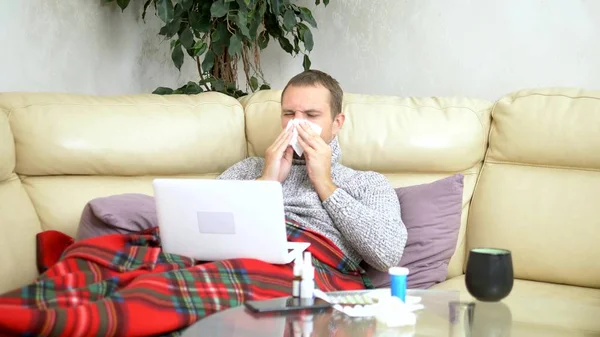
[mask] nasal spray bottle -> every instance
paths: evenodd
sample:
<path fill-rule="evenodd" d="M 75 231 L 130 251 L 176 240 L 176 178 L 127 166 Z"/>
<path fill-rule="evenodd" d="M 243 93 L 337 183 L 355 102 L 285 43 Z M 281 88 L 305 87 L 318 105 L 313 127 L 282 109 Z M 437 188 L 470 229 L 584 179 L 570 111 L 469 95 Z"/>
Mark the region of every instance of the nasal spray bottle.
<path fill-rule="evenodd" d="M 310 252 L 304 252 L 304 259 L 300 253 L 295 259 L 293 269 L 293 277 L 292 294 L 293 298 L 298 300 L 303 305 L 310 305 L 314 304 L 315 276 L 315 272 Z M 307 337 L 312 336 L 313 328 L 313 314 L 301 314 L 300 320 L 294 322 L 293 335 L 295 337 Z"/>
<path fill-rule="evenodd" d="M 312 263 L 311 252 L 305 252 L 303 261 L 301 274 L 302 276 L 300 287 L 300 295 L 301 301 L 308 304 L 312 304 L 314 301 L 314 295 L 315 283 L 314 279 L 315 275 L 315 271 Z"/>
<path fill-rule="evenodd" d="M 293 298 L 300 298 L 300 293 L 302 277 L 302 268 L 303 262 L 301 253 L 294 259 L 293 273 L 292 294 Z"/>

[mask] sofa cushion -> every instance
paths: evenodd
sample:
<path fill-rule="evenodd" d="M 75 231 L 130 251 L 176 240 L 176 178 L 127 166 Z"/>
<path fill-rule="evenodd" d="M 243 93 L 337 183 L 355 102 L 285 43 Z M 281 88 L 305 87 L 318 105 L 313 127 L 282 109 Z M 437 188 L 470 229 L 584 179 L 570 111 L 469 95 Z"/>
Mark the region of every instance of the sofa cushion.
<path fill-rule="evenodd" d="M 456 247 L 461 221 L 463 186 L 463 174 L 457 174 L 431 183 L 397 188 L 396 191 L 400 201 L 402 218 L 408 233 L 408 239 L 399 266 L 409 268 L 408 287 L 425 289 L 446 279 L 448 268 L 448 264 Z M 367 272 L 376 288 L 390 287 L 390 278 L 387 272 L 381 272 L 367 266 Z"/>
<path fill-rule="evenodd" d="M 15 155 L 13 135 L 12 134 L 7 116 L 4 111 L 0 110 L 0 181 L 3 181 L 9 178 L 14 171 L 15 165 Z"/>
<path fill-rule="evenodd" d="M 212 92 L 195 95 L 141 95 L 104 96 L 46 93 L 9 93 L 0 95 L 0 107 L 11 111 L 11 124 L 16 154 L 16 174 L 32 176 L 65 175 L 101 175 L 124 176 L 209 174 L 219 173 L 235 163 L 245 158 L 247 153 L 244 114 L 241 104 L 233 98 L 219 93 Z"/>
<path fill-rule="evenodd" d="M 41 229 L 40 223 L 33 206 L 18 177 L 14 173 L 9 179 L 0 182 L 0 276 L 0 293 L 16 288 L 30 281 L 37 276 L 35 241 L 35 236 Z"/>
<path fill-rule="evenodd" d="M 0 108 L 0 245 L 0 293 L 3 293 L 33 279 L 37 274 L 35 266 L 35 246 L 34 237 L 37 232 L 41 230 L 39 221 L 34 208 L 22 185 L 18 176 L 14 173 L 15 163 L 15 157 L 14 142 L 8 119 L 9 110 Z"/>
<path fill-rule="evenodd" d="M 598 208 L 598 194 L 600 190 L 600 92 L 571 89 L 541 89 L 520 91 L 501 98 L 494 107 L 492 127 L 490 133 L 488 153 L 477 184 L 469 214 L 468 239 L 468 249 L 479 247 L 505 248 L 512 251 L 515 277 L 521 279 L 600 288 L 600 218 Z"/>
<path fill-rule="evenodd" d="M 498 331 L 488 334 L 473 334 L 483 336 L 497 335 L 510 336 L 595 336 L 600 335 L 600 289 L 596 289 L 516 279 L 512 290 L 508 297 L 501 301 L 500 305 L 505 304 L 509 309 L 512 321 L 511 332 L 502 334 Z M 464 276 L 459 276 L 433 286 L 432 290 L 459 290 L 461 301 L 475 301 L 466 289 Z M 482 303 L 476 302 L 476 306 Z"/>

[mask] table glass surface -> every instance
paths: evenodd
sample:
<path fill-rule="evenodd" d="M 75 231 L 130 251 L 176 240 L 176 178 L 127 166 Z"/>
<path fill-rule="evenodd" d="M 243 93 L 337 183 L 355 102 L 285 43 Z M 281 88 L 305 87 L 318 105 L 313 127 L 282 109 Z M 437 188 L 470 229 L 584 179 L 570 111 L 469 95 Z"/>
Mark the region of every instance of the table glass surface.
<path fill-rule="evenodd" d="M 380 323 L 374 318 L 352 318 L 332 308 L 315 311 L 292 311 L 280 314 L 266 313 L 255 314 L 245 307 L 241 306 L 225 310 L 202 319 L 183 331 L 183 337 L 201 336 L 222 337 L 323 337 L 327 336 L 346 337 L 398 337 L 423 336 L 548 336 L 549 330 L 532 327 L 514 326 L 509 307 L 501 302 L 491 303 L 463 301 L 459 291 L 443 290 L 408 290 L 408 296 L 420 297 L 424 308 L 416 312 L 417 320 L 414 326 L 399 328 L 390 328 Z M 568 331 L 560 332 L 556 331 L 550 336 L 570 336 Z"/>

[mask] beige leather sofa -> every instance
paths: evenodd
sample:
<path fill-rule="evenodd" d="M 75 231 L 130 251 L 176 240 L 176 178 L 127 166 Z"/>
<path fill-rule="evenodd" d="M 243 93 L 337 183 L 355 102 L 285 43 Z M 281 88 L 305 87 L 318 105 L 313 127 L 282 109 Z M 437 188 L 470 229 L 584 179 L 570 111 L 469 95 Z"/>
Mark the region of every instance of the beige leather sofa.
<path fill-rule="evenodd" d="M 512 249 L 516 282 L 513 292 L 505 301 L 511 309 L 514 322 L 526 332 L 530 329 L 547 329 L 550 337 L 565 328 L 578 328 L 582 337 L 600 332 L 600 93 L 569 89 L 549 89 L 537 91 L 520 91 L 493 102 L 464 98 L 402 98 L 347 94 L 343 106 L 348 118 L 340 136 L 344 164 L 357 169 L 383 172 L 396 187 L 429 182 L 459 172 L 465 173 L 463 219 L 456 251 L 450 263 L 447 281 L 435 287 L 441 289 L 461 289 L 466 299 L 463 274 L 467 249 L 483 246 Z M 215 93 L 193 96 L 165 96 L 147 95 L 107 97 L 41 93 L 0 93 L 0 293 L 24 284 L 36 277 L 34 236 L 39 231 L 53 229 L 74 235 L 83 206 L 92 198 L 128 192 L 152 193 L 151 182 L 154 177 L 185 176 L 213 178 L 229 166 L 248 156 L 261 156 L 279 131 L 279 91 L 264 91 L 239 100 Z"/>

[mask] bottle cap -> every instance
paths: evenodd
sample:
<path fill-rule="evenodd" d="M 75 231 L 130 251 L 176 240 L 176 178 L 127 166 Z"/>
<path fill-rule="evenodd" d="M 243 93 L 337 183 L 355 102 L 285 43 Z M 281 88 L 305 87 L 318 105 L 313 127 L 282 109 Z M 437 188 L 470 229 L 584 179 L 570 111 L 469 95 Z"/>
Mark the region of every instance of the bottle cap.
<path fill-rule="evenodd" d="M 404 267 L 391 267 L 393 268 L 389 268 L 388 273 L 393 276 L 405 276 L 409 274 L 409 269 Z"/>

